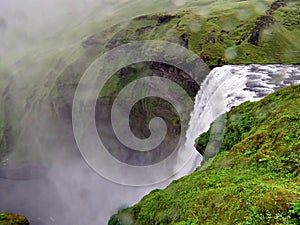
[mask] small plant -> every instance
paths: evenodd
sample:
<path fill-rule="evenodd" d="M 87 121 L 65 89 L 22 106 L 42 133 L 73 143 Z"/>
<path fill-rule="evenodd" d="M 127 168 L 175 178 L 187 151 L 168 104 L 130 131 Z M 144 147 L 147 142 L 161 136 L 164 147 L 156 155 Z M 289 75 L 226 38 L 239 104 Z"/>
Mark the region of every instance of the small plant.
<path fill-rule="evenodd" d="M 291 222 L 294 224 L 300 224 L 300 199 L 296 200 L 296 201 L 293 206 L 292 209 L 289 210 L 290 215 L 291 219 Z"/>

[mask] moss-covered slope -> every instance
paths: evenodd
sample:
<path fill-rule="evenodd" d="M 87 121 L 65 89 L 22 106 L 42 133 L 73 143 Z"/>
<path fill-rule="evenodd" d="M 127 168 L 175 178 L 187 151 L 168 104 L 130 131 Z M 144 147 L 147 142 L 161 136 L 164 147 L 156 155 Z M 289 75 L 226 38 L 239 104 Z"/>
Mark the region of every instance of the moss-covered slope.
<path fill-rule="evenodd" d="M 284 0 L 270 1 L 239 1 L 235 0 L 219 1 L 189 1 L 184 10 L 180 9 L 174 12 L 165 12 L 139 16 L 130 21 L 129 25 L 119 30 L 107 43 L 106 47 L 110 48 L 133 41 L 140 40 L 164 40 L 178 43 L 185 46 L 196 53 L 212 67 L 228 64 L 270 63 L 299 63 L 299 56 L 300 46 L 297 39 L 300 34 L 299 20 L 300 6 L 299 1 Z"/>
<path fill-rule="evenodd" d="M 130 208 L 121 211 L 112 217 L 109 223 L 110 225 L 121 224 L 210 224 L 300 224 L 300 157 L 299 153 L 300 145 L 299 139 L 300 135 L 300 116 L 299 112 L 300 104 L 300 86 L 292 86 L 276 92 L 256 103 L 247 102 L 232 109 L 227 115 L 227 122 L 224 141 L 220 152 L 215 158 L 207 159 L 206 163 L 192 174 L 174 182 L 164 190 L 156 190 L 147 195 L 137 204 Z M 199 137 L 202 147 L 207 143 L 207 133 Z"/>

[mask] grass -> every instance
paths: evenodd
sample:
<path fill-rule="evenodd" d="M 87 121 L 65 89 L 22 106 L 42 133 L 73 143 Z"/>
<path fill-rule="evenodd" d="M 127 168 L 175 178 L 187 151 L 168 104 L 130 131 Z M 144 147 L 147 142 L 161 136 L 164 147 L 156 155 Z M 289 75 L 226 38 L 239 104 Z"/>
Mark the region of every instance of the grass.
<path fill-rule="evenodd" d="M 173 12 L 164 12 L 152 14 L 131 20 L 127 26 L 120 29 L 108 42 L 107 47 L 112 48 L 121 44 L 139 40 L 164 40 L 184 45 L 199 55 L 202 59 L 206 61 L 211 68 L 227 64 L 247 64 L 256 63 L 260 64 L 283 63 L 295 64 L 299 63 L 299 54 L 300 46 L 297 40 L 300 31 L 297 17 L 300 11 L 299 3 L 295 1 L 286 1 L 286 4 L 275 10 L 270 14 L 270 9 L 275 1 L 217 1 L 213 2 L 195 1 L 188 1 L 183 9 L 179 9 Z M 258 39 L 256 45 L 249 43 L 249 39 L 258 28 Z M 172 16 L 171 20 L 160 24 L 158 19 L 164 16 Z M 269 21 L 264 21 L 264 18 L 269 18 Z M 205 7 L 201 14 L 201 8 Z"/>
<path fill-rule="evenodd" d="M 117 214 L 111 217 L 110 225 L 120 224 L 124 225 L 135 224 L 231 224 L 299 224 L 300 220 L 299 202 L 300 198 L 300 160 L 299 155 L 300 119 L 299 108 L 300 86 L 291 86 L 278 91 L 258 102 L 252 103 L 247 102 L 232 109 L 227 115 L 228 121 L 226 127 L 224 140 L 219 154 L 212 158 L 205 159 L 205 164 L 190 175 L 173 182 L 166 189 L 153 191 L 138 203 L 130 208 L 122 210 Z M 201 145 L 206 146 L 210 131 L 199 136 L 197 142 L 201 139 Z"/>
<path fill-rule="evenodd" d="M 29 224 L 28 220 L 24 217 L 22 216 L 16 215 L 9 213 L 0 213 L 0 225 L 29 225 Z"/>

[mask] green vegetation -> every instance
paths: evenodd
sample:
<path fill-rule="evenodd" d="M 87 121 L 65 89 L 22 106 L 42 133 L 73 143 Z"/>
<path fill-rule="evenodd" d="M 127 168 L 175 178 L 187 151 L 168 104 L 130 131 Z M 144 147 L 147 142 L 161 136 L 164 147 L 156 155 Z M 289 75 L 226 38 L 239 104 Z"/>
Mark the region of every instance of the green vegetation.
<path fill-rule="evenodd" d="M 0 225 L 29 225 L 29 223 L 27 219 L 23 216 L 16 215 L 9 213 L 0 213 Z"/>
<path fill-rule="evenodd" d="M 8 59 L 0 58 L 0 70 L 2 83 L 0 117 L 0 165 L 5 164 L 8 156 L 9 162 L 20 163 L 7 153 L 12 149 L 10 139 L 18 140 L 18 145 L 13 146 L 15 151 L 22 156 L 14 158 L 31 161 L 38 160 L 39 155 L 35 151 L 29 152 L 31 141 L 26 135 L 27 130 L 42 114 L 54 118 L 53 121 L 62 125 L 71 124 L 71 109 L 74 94 L 79 80 L 91 63 L 105 52 L 121 44 L 142 40 L 165 40 L 185 46 L 197 54 L 212 68 L 226 64 L 269 64 L 273 63 L 298 64 L 300 60 L 299 26 L 300 2 L 289 0 L 190 0 L 165 12 L 161 10 L 175 2 L 170 0 L 155 0 L 157 4 L 153 4 L 151 9 L 147 9 L 143 1 L 132 1 L 120 6 L 114 15 L 101 21 L 97 19 L 97 12 L 81 25 L 63 31 L 63 37 L 70 40 L 57 43 L 55 37 L 48 43 L 39 43 L 29 47 L 24 57 L 17 60 L 20 54 L 14 54 Z M 235 108 L 227 115 L 229 119 L 221 153 L 213 160 L 206 158 L 209 163 L 203 166 L 206 170 L 200 171 L 172 183 L 165 191 L 154 191 L 139 204 L 112 217 L 111 224 L 196 224 L 200 223 L 209 224 L 286 224 L 299 222 L 299 162 L 297 150 L 300 144 L 297 140 L 299 119 L 299 114 L 292 112 L 297 110 L 296 87 L 284 90 L 290 92 L 295 101 L 292 105 L 282 91 L 263 100 L 265 105 L 261 103 L 247 103 Z M 111 77 L 99 95 L 99 101 L 105 105 L 110 105 L 120 90 L 131 81 L 146 75 L 162 76 L 175 81 L 185 89 L 191 97 L 195 96 L 199 87 L 190 82 L 192 78 L 169 66 L 152 63 L 144 63 L 124 68 Z M 145 99 L 136 107 L 133 116 L 145 125 L 145 111 L 150 113 L 149 117 L 157 116 L 161 111 L 174 126 L 176 135 L 178 131 L 178 119 L 170 105 L 156 99 Z M 200 135 L 197 141 L 197 148 L 203 155 L 210 132 Z M 54 140 L 58 146 L 63 135 Z M 129 16 L 134 18 L 128 21 L 123 20 Z M 81 41 L 76 40 L 80 35 Z M 146 135 L 148 130 L 143 131 Z"/>
<path fill-rule="evenodd" d="M 297 17 L 300 11 L 300 3 L 296 1 L 239 1 L 235 0 L 221 1 L 202 1 L 189 1 L 183 6 L 172 12 L 157 12 L 153 14 L 137 16 L 131 20 L 128 25 L 120 24 L 98 31 L 84 39 L 80 50 L 72 50 L 71 54 L 62 54 L 60 61 L 64 62 L 66 57 L 71 57 L 72 61 L 69 65 L 54 66 L 60 68 L 50 72 L 52 84 L 50 97 L 60 99 L 67 95 L 65 91 L 75 87 L 85 70 L 95 59 L 106 51 L 122 44 L 142 40 L 165 40 L 185 46 L 196 53 L 213 68 L 225 64 L 245 64 L 256 63 L 260 64 L 271 63 L 299 63 L 299 57 L 300 45 L 297 40 L 300 33 Z M 136 70 L 130 66 L 126 69 L 130 72 L 124 76 L 124 70 L 115 75 L 107 85 L 108 87 L 101 93 L 105 96 L 116 94 L 124 83 L 124 79 L 120 81 L 120 73 L 129 80 L 139 77 L 146 66 Z"/>
<path fill-rule="evenodd" d="M 57 115 L 61 117 L 70 117 L 73 94 L 81 76 L 88 67 L 94 60 L 105 52 L 117 46 L 134 41 L 147 40 L 165 40 L 185 46 L 199 55 L 211 68 L 227 64 L 247 64 L 256 63 L 260 64 L 271 63 L 288 63 L 292 64 L 300 62 L 300 45 L 297 40 L 300 31 L 297 21 L 297 16 L 300 12 L 300 3 L 296 1 L 239 1 L 235 0 L 221 1 L 202 1 L 187 1 L 185 5 L 178 7 L 171 12 L 157 12 L 147 15 L 139 15 L 130 20 L 128 24 L 120 23 L 110 27 L 97 31 L 83 39 L 80 47 L 73 47 L 69 53 L 65 49 L 58 64 L 54 66 L 47 77 L 46 85 L 40 93 L 37 93 L 33 96 L 42 96 L 43 100 L 36 101 L 36 105 L 48 98 L 53 104 L 52 111 L 59 112 L 64 111 L 66 115 Z M 176 71 L 170 72 L 170 66 L 159 65 L 160 69 L 154 69 L 158 67 L 155 63 L 142 63 L 138 65 L 131 65 L 119 71 L 109 80 L 100 94 L 100 101 L 108 105 L 112 103 L 115 97 L 122 88 L 131 81 L 147 75 L 163 76 L 176 82 L 189 92 L 190 97 L 194 97 L 197 92 L 198 88 L 195 84 L 190 85 L 189 76 Z M 150 109 L 155 108 L 152 101 L 144 100 L 144 108 Z M 68 56 L 72 60 L 65 60 Z M 28 101 L 33 102 L 29 97 Z M 158 102 L 157 106 L 162 105 Z M 158 114 L 154 111 L 153 115 Z"/>
<path fill-rule="evenodd" d="M 300 181 L 299 176 L 300 170 L 299 143 L 300 131 L 300 117 L 299 110 L 300 86 L 292 86 L 280 90 L 257 102 L 253 103 L 247 102 L 236 107 L 227 113 L 227 122 L 224 139 L 220 153 L 214 157 L 206 160 L 203 166 L 190 175 L 173 182 L 164 190 L 154 190 L 135 205 L 118 213 L 111 218 L 109 225 L 150 224 L 175 224 L 179 225 L 204 224 L 260 224 L 299 224 L 300 218 Z M 207 144 L 210 130 L 200 136 L 197 141 L 202 147 Z M 205 149 L 200 152 L 204 154 Z"/>
<path fill-rule="evenodd" d="M 71 114 L 72 97 L 81 76 L 88 67 L 94 60 L 105 52 L 117 46 L 135 41 L 146 40 L 165 40 L 185 46 L 199 55 L 211 68 L 225 64 L 276 63 L 298 63 L 300 59 L 300 46 L 297 41 L 299 30 L 294 18 L 300 11 L 300 5 L 295 1 L 243 1 L 229 0 L 227 1 L 187 1 L 185 5 L 171 12 L 157 12 L 146 15 L 137 15 L 126 24 L 121 23 L 89 35 L 83 39 L 80 48 L 73 48 L 70 53 L 64 53 L 59 62 L 49 73 L 46 84 L 41 93 L 37 92 L 35 96 L 44 96 L 43 100 L 35 101 L 44 103 L 45 98 L 50 99 L 52 106 L 51 110 L 58 114 L 58 117 L 70 120 Z M 155 63 L 141 63 L 137 65 L 131 65 L 118 71 L 106 84 L 99 96 L 99 101 L 107 105 L 111 105 L 115 97 L 124 86 L 135 79 L 150 75 L 166 77 L 176 82 L 184 88 L 193 99 L 199 88 L 188 75 L 164 65 L 159 65 Z M 170 107 L 156 101 L 145 99 L 142 103 L 143 110 L 136 110 L 136 112 L 152 112 L 150 117 L 157 115 L 160 107 L 170 112 Z M 64 58 L 71 57 L 71 61 Z M 135 118 L 142 118 L 140 114 Z M 177 120 L 174 116 L 171 120 Z"/>
<path fill-rule="evenodd" d="M 278 1 L 215 1 L 205 5 L 203 1 L 197 1 L 184 9 L 172 14 L 168 13 L 163 13 L 137 17 L 130 22 L 128 26 L 122 29 L 109 41 L 107 46 L 111 48 L 124 43 L 139 40 L 164 40 L 178 43 L 187 47 L 196 53 L 212 67 L 228 64 L 244 64 L 257 63 L 262 64 L 269 63 L 298 63 L 300 46 L 297 40 L 300 33 L 298 18 L 300 10 L 300 3 L 297 1 L 288 1 L 280 0 Z"/>

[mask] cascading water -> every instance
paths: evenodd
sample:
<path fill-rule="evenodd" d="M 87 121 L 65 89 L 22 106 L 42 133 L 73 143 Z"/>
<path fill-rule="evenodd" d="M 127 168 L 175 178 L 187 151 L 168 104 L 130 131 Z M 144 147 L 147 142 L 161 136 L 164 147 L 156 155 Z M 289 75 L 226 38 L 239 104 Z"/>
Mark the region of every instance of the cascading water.
<path fill-rule="evenodd" d="M 193 112 L 192 112 L 186 136 L 187 140 L 185 144 L 185 148 L 193 148 L 195 139 L 202 133 L 208 130 L 211 124 L 219 115 L 228 111 L 233 107 L 247 101 L 257 101 L 277 90 L 286 86 L 300 83 L 300 66 L 296 65 L 260 65 L 255 64 L 251 65 L 228 65 L 213 69 L 202 84 L 200 90 L 195 99 L 195 104 Z M 194 164 L 199 166 L 202 158 L 199 154 L 195 153 L 196 156 Z M 215 97 L 219 95 L 219 99 Z"/>
<path fill-rule="evenodd" d="M 64 155 L 58 155 L 54 166 L 48 171 L 45 179 L 21 180 L 0 179 L 0 190 L 6 190 L 0 193 L 0 209 L 26 215 L 31 220 L 31 224 L 44 224 L 48 225 L 59 224 L 105 224 L 109 217 L 119 209 L 127 207 L 139 201 L 141 197 L 156 188 L 164 188 L 173 180 L 188 174 L 200 165 L 202 156 L 194 149 L 190 161 L 173 177 L 162 183 L 145 187 L 128 187 L 113 183 L 93 173 L 84 161 L 76 155 L 63 160 Z M 256 101 L 278 89 L 288 85 L 300 83 L 300 66 L 282 65 L 260 65 L 238 66 L 229 65 L 213 69 L 202 84 L 201 88 L 196 97 L 195 104 L 191 117 L 186 135 L 186 142 L 182 149 L 193 149 L 194 141 L 197 136 L 208 129 L 210 124 L 220 115 L 232 107 L 246 101 Z M 0 170 L 0 177 L 12 177 Z"/>

